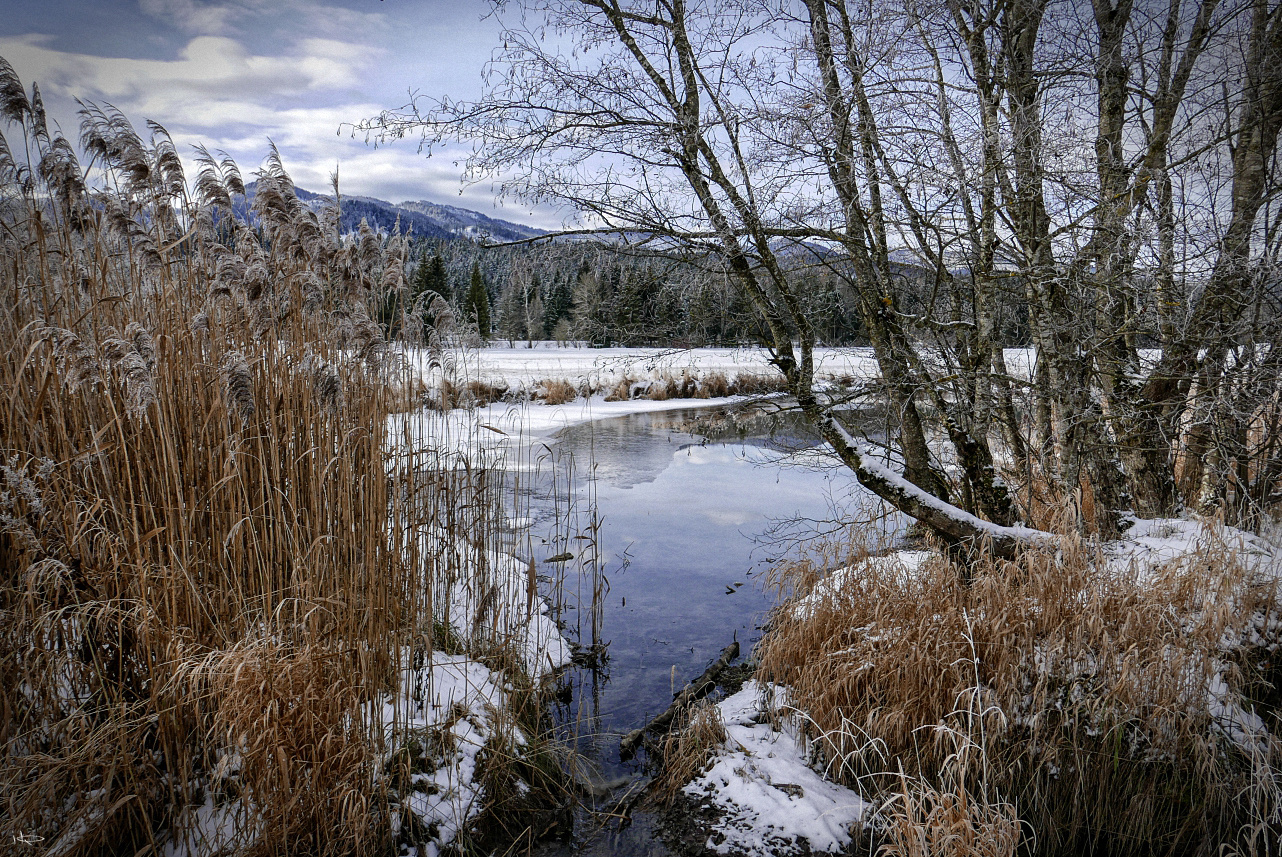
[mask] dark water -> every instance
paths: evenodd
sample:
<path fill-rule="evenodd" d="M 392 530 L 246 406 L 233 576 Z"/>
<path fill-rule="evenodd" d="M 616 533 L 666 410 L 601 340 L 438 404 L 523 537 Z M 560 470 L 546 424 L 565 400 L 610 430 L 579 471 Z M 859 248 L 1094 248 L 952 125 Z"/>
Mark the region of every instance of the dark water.
<path fill-rule="evenodd" d="M 602 657 L 596 666 L 575 666 L 566 672 L 557 714 L 563 732 L 608 781 L 642 772 L 639 763 L 619 761 L 618 737 L 666 709 L 674 691 L 703 671 L 725 646 L 737 639 L 746 655 L 761 635 L 761 626 L 776 597 L 761 586 L 767 562 L 781 550 L 761 540 L 782 518 L 831 521 L 837 513 L 867 507 L 866 496 L 846 469 L 817 463 L 818 442 L 790 415 L 691 409 L 611 418 L 565 429 L 556 436 L 556 454 L 575 461 L 574 500 L 578 523 L 570 529 L 596 538 L 555 539 L 552 524 L 559 514 L 564 529 L 565 502 L 534 498 L 534 552 L 556 553 L 566 546 L 576 561 L 564 564 L 565 625 L 584 647 L 592 645 L 594 630 Z M 651 830 L 654 818 L 639 814 L 632 826 L 620 833 L 610 824 L 596 834 L 576 829 L 576 842 L 551 847 L 550 854 L 666 854 Z M 598 595 L 594 617 L 591 597 L 594 579 Z M 595 563 L 582 562 L 593 549 Z"/>

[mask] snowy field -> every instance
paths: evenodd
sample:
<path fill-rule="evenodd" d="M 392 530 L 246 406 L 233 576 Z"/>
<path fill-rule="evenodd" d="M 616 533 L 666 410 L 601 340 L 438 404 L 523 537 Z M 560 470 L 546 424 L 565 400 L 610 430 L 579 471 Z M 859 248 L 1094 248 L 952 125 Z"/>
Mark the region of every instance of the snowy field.
<path fill-rule="evenodd" d="M 769 351 L 758 347 L 681 349 L 561 347 L 556 342 L 534 342 L 533 347 L 496 345 L 450 353 L 447 358 L 455 361 L 461 378 L 501 384 L 516 389 L 528 389 L 544 380 L 565 380 L 574 383 L 585 382 L 597 388 L 611 387 L 626 377 L 638 380 L 689 373 L 696 377 L 720 373 L 732 378 L 742 375 L 775 375 L 779 371 L 769 363 Z M 877 367 L 871 348 L 820 348 L 815 350 L 816 375 L 822 379 L 843 378 L 866 380 L 876 377 Z M 415 351 L 406 355 L 420 378 L 431 379 L 426 353 Z"/>
<path fill-rule="evenodd" d="M 742 374 L 771 376 L 779 371 L 771 364 L 768 350 L 758 347 L 715 347 L 688 349 L 634 348 L 593 348 L 576 343 L 564 347 L 555 342 L 537 341 L 530 347 L 523 343 L 518 345 L 492 344 L 482 348 L 447 351 L 446 361 L 453 363 L 460 378 L 527 390 L 545 380 L 564 380 L 573 383 L 586 383 L 597 389 L 612 387 L 624 378 L 639 380 L 690 375 L 697 378 L 719 373 L 731 379 Z M 815 375 L 820 382 L 840 380 L 846 383 L 876 379 L 879 373 L 872 347 L 823 347 L 814 349 Z M 1036 348 L 1005 348 L 1004 355 L 1008 370 L 1017 377 L 1030 378 L 1036 359 Z M 434 375 L 426 353 L 416 349 L 405 355 L 418 377 L 428 382 Z M 1140 350 L 1141 371 L 1151 369 L 1161 355 L 1157 350 Z"/>

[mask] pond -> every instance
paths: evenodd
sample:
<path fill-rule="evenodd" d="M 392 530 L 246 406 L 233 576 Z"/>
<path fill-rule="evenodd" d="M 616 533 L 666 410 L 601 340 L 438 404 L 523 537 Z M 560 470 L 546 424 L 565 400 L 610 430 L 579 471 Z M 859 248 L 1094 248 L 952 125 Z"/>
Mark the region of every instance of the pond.
<path fill-rule="evenodd" d="M 552 440 L 556 456 L 576 463 L 572 505 L 578 511 L 577 540 L 566 535 L 566 502 L 536 488 L 531 494 L 533 552 L 544 570 L 556 567 L 545 559 L 574 552 L 578 571 L 565 562 L 565 625 L 584 647 L 592 645 L 594 633 L 604 657 L 571 667 L 565 675 L 557 715 L 564 732 L 607 782 L 640 775 L 639 763 L 619 761 L 619 737 L 664 710 L 677 690 L 703 671 L 733 639 L 749 654 L 776 596 L 762 586 L 766 565 L 784 548 L 777 536 L 826 526 L 838 516 L 867 515 L 875 506 L 848 470 L 835 465 L 796 415 L 773 408 L 729 411 L 725 407 L 642 413 L 599 420 L 562 429 Z M 593 836 L 576 829 L 576 842 L 553 847 L 547 853 L 665 854 L 651 831 L 654 819 L 638 812 L 633 825 L 620 833 L 609 828 Z M 595 603 L 592 571 L 583 565 L 583 552 L 595 549 Z"/>

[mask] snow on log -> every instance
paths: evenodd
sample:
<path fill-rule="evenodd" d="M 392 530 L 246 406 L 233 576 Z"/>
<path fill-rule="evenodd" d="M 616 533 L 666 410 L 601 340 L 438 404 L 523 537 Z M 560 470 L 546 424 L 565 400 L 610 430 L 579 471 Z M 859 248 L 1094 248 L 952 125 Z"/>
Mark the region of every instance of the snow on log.
<path fill-rule="evenodd" d="M 860 484 L 899 510 L 924 523 L 943 536 L 961 543 L 987 543 L 995 555 L 1010 558 L 1020 549 L 1053 545 L 1057 539 L 1052 533 L 1021 526 L 1003 526 L 984 520 L 925 491 L 876 459 L 862 442 L 856 439 L 827 412 L 819 420 L 820 431 L 842 459 L 855 473 Z"/>

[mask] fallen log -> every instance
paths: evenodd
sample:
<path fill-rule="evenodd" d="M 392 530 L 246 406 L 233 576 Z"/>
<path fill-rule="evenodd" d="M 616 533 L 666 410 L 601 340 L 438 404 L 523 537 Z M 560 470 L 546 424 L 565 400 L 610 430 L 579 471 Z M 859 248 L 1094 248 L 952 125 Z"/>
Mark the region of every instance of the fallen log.
<path fill-rule="evenodd" d="M 697 678 L 676 695 L 667 709 L 643 726 L 624 735 L 620 742 L 620 757 L 625 760 L 633 756 L 646 733 L 665 729 L 670 726 L 680 712 L 691 703 L 710 694 L 715 687 L 717 680 L 735 658 L 739 655 L 740 648 L 737 641 L 724 648 L 719 657 Z"/>

